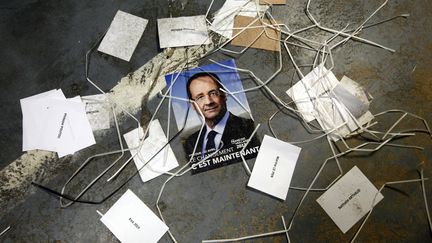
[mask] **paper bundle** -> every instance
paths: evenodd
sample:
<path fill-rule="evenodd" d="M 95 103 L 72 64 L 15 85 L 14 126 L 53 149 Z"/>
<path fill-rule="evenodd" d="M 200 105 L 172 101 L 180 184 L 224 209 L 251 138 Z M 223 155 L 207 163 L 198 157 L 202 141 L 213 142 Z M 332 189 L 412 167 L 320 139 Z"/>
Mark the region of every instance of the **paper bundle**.
<path fill-rule="evenodd" d="M 157 20 L 159 37 L 160 48 L 177 47 L 200 45 L 205 44 L 209 44 L 210 40 L 208 34 L 205 16 L 203 14 L 198 16 L 194 16 L 171 18 L 163 18 Z"/>
<path fill-rule="evenodd" d="M 92 95 L 80 97 L 85 104 L 86 113 L 93 131 L 108 129 L 110 128 L 110 122 L 111 118 L 110 113 L 111 112 L 109 103 L 106 98 L 105 94 L 100 94 L 96 95 Z"/>
<path fill-rule="evenodd" d="M 23 117 L 23 151 L 39 149 L 57 152 L 60 157 L 70 154 L 87 147 L 95 144 L 95 139 L 93 135 L 92 130 L 86 115 L 85 106 L 80 97 L 66 99 L 62 91 L 58 89 L 49 91 L 20 100 Z"/>
<path fill-rule="evenodd" d="M 375 117 L 368 111 L 369 107 L 369 101 L 367 95 L 358 84 L 349 78 L 345 77 L 339 82 L 333 73 L 321 64 L 314 69 L 287 91 L 287 93 L 295 103 L 300 113 L 306 122 L 310 122 L 316 119 L 322 129 L 330 133 L 330 138 L 335 141 L 354 132 L 362 126 L 372 120 Z"/>

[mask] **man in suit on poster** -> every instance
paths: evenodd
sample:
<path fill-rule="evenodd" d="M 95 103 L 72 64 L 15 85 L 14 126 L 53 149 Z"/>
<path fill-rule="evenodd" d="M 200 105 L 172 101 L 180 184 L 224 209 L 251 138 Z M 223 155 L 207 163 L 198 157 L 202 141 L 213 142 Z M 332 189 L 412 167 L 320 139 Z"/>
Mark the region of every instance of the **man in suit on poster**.
<path fill-rule="evenodd" d="M 198 158 L 195 162 L 219 149 L 220 153 L 216 156 L 226 156 L 217 158 L 217 164 L 213 164 L 199 171 L 202 171 L 241 161 L 240 152 L 251 135 L 255 128 L 252 120 L 239 117 L 234 115 L 228 111 L 226 103 L 227 97 L 225 93 L 220 90 L 222 86 L 219 78 L 216 74 L 207 72 L 203 72 L 195 74 L 187 80 L 187 90 L 188 98 L 194 101 L 193 107 L 199 115 L 201 112 L 205 119 L 205 125 L 200 137 L 198 138 L 199 131 L 194 133 L 186 139 L 184 146 L 187 154 L 190 156 L 197 141 L 198 140 L 195 156 Z M 249 152 L 244 154 L 245 159 L 255 158 L 260 143 L 255 135 L 249 143 L 246 150 L 250 148 L 255 148 L 254 152 Z"/>

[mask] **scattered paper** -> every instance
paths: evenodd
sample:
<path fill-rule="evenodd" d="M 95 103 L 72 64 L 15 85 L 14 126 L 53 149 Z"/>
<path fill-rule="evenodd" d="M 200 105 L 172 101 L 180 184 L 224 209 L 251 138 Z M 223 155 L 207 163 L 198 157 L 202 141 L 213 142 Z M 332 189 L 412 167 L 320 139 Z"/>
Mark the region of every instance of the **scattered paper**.
<path fill-rule="evenodd" d="M 221 8 L 215 14 L 212 24 L 209 29 L 229 39 L 232 37 L 234 22 L 234 17 L 237 15 L 255 17 L 257 16 L 257 13 L 262 13 L 267 10 L 268 6 L 258 4 L 254 1 L 244 0 L 227 0 Z"/>
<path fill-rule="evenodd" d="M 91 127 L 85 112 L 85 105 L 78 96 L 77 98 L 68 99 L 64 101 L 54 99 L 49 102 L 45 114 L 44 128 L 40 132 L 40 141 L 43 141 L 47 145 L 54 145 L 53 149 L 46 149 L 58 152 L 59 157 L 69 154 L 73 154 L 77 151 L 92 145 L 96 143 Z"/>
<path fill-rule="evenodd" d="M 154 243 L 158 242 L 168 229 L 167 225 L 158 218 L 129 188 L 106 213 L 100 220 L 104 223 L 107 227 L 117 238 L 119 240 L 124 243 L 139 243 L 143 242 Z"/>
<path fill-rule="evenodd" d="M 278 198 L 285 200 L 287 195 L 292 177 L 301 148 L 269 136 L 265 135 L 263 140 L 248 183 L 248 186 Z"/>
<path fill-rule="evenodd" d="M 21 104 L 23 116 L 23 151 L 36 149 L 40 149 L 57 152 L 60 157 L 70 154 L 96 143 L 88 120 L 85 111 L 85 106 L 79 96 L 71 99 L 66 99 L 61 90 L 53 90 L 20 100 Z"/>
<path fill-rule="evenodd" d="M 338 141 L 341 137 L 345 137 L 355 131 L 361 126 L 372 120 L 375 117 L 368 111 L 356 119 L 356 120 L 348 113 L 349 109 L 337 99 L 329 97 L 331 98 L 320 98 L 320 102 L 317 106 L 317 113 L 320 115 L 316 118 L 318 122 L 323 129 L 327 131 L 334 130 L 329 135 L 333 141 Z M 335 128 L 339 128 L 335 130 Z"/>
<path fill-rule="evenodd" d="M 157 155 L 155 154 L 167 143 L 167 139 L 158 120 L 153 120 L 150 125 L 149 135 L 143 142 L 139 153 L 134 158 L 135 165 L 140 172 L 139 173 L 142 181 L 145 182 L 150 180 L 178 166 L 178 162 L 169 144 L 161 151 Z M 143 130 L 141 127 L 124 134 L 125 140 L 129 148 L 135 148 L 139 146 L 141 141 L 143 138 Z M 131 149 L 131 154 L 133 155 L 137 153 L 139 149 Z M 145 165 L 154 155 L 156 155 L 149 163 Z"/>
<path fill-rule="evenodd" d="M 278 5 L 282 5 L 286 4 L 286 0 L 260 0 L 260 2 L 258 3 L 263 4 L 269 4 Z"/>
<path fill-rule="evenodd" d="M 39 94 L 29 97 L 21 99 L 20 101 L 23 118 L 23 122 L 22 126 L 23 132 L 23 145 L 22 150 L 24 151 L 33 150 L 38 148 L 38 144 L 39 132 L 44 125 L 44 117 L 39 115 L 45 110 L 46 103 L 48 103 L 48 98 L 54 98 L 66 100 L 66 98 L 61 90 L 57 89 L 56 90 L 52 90 Z M 45 102 L 45 104 L 41 104 L 35 105 L 35 102 Z"/>
<path fill-rule="evenodd" d="M 338 141 L 342 137 L 344 137 L 355 131 L 365 124 L 371 121 L 374 117 L 371 112 L 368 111 L 369 107 L 369 101 L 366 94 L 358 84 L 352 80 L 344 76 L 339 84 L 333 88 L 327 97 L 320 97 L 321 105 L 317 106 L 317 111 L 321 116 L 316 118 L 323 129 L 329 130 L 337 127 L 341 127 L 330 134 L 330 138 L 334 141 Z M 346 122 L 346 125 L 340 126 L 345 122 Z"/>
<path fill-rule="evenodd" d="M 104 94 L 99 94 L 97 95 L 83 96 L 82 99 L 85 104 L 86 113 L 92 129 L 94 131 L 106 129 L 110 129 L 111 113 L 109 103 Z"/>
<path fill-rule="evenodd" d="M 364 97 L 361 99 L 357 98 L 359 91 L 357 86 L 354 81 L 348 83 L 345 78 L 344 83 L 339 82 L 333 73 L 326 69 L 322 64 L 314 69 L 287 91 L 287 93 L 293 100 L 304 119 L 308 122 L 316 119 L 324 131 L 332 131 L 329 136 L 333 141 L 337 141 L 342 137 L 346 136 L 355 131 L 363 125 L 372 120 L 375 117 L 368 111 L 369 103 L 364 101 Z M 350 93 L 355 89 L 356 94 Z"/>
<path fill-rule="evenodd" d="M 234 25 L 233 36 L 236 36 L 231 42 L 231 45 L 248 47 L 249 46 L 253 48 L 262 49 L 272 51 L 280 51 L 280 41 L 281 32 L 273 29 L 269 27 L 264 27 L 261 21 L 265 22 L 267 24 L 275 24 L 265 19 L 260 21 L 253 17 L 243 16 L 236 16 L 234 20 Z M 247 26 L 249 26 L 248 29 L 241 30 Z M 255 27 L 262 26 L 258 28 L 249 28 L 251 27 Z M 238 36 L 235 35 L 241 31 L 242 31 Z"/>
<path fill-rule="evenodd" d="M 330 97 L 336 99 L 345 105 L 346 107 L 355 118 L 358 118 L 367 112 L 369 108 L 369 103 L 365 103 L 352 94 L 346 89 L 345 89 L 341 83 L 340 83 L 329 93 Z"/>
<path fill-rule="evenodd" d="M 350 93 L 356 97 L 363 103 L 369 107 L 370 101 L 371 96 L 356 82 L 349 78 L 345 76 L 344 75 L 340 81 L 340 85 L 344 88 Z"/>
<path fill-rule="evenodd" d="M 148 20 L 130 14 L 119 10 L 116 14 L 109 28 L 98 49 L 98 51 L 105 53 L 110 55 L 124 60 L 129 61 L 146 27 Z"/>
<path fill-rule="evenodd" d="M 160 48 L 177 47 L 189 46 L 206 44 L 210 44 L 210 39 L 209 39 L 205 16 L 203 14 L 198 16 L 170 18 L 157 19 L 159 38 Z"/>
<path fill-rule="evenodd" d="M 323 63 L 315 68 L 309 73 L 301 80 L 299 81 L 286 92 L 295 103 L 303 118 L 308 122 L 312 121 L 317 117 L 316 107 L 319 103 L 314 101 L 322 95 L 335 87 L 339 82 L 333 73 L 325 68 Z"/>
<path fill-rule="evenodd" d="M 383 196 L 361 171 L 355 166 L 341 178 L 330 188 L 316 200 L 344 234 L 345 233 L 366 214 L 371 210 L 373 201 L 375 205 L 383 199 Z M 375 195 L 376 197 L 374 202 Z"/>

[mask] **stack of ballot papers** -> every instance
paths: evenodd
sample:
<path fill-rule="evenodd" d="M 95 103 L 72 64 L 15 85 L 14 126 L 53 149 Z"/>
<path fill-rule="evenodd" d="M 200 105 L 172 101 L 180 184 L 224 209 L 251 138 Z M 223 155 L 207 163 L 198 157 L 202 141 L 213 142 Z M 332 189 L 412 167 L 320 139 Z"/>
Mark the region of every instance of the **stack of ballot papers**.
<path fill-rule="evenodd" d="M 20 100 L 23 117 L 23 151 L 39 149 L 57 152 L 59 157 L 75 153 L 77 151 L 95 144 L 95 139 L 90 124 L 86 115 L 85 106 L 80 97 L 76 97 L 67 99 L 59 88 L 45 92 L 40 94 L 25 98 Z"/>
<path fill-rule="evenodd" d="M 140 243 L 144 242 L 149 243 L 155 243 L 159 241 L 162 236 L 166 233 L 168 229 L 167 225 L 158 218 L 129 188 L 108 211 L 103 216 L 100 220 L 104 223 L 115 236 L 123 243 L 130 243 L 135 242 Z"/>
<path fill-rule="evenodd" d="M 287 93 L 295 103 L 298 110 L 306 122 L 310 122 L 316 119 L 324 131 L 328 132 L 331 139 L 335 141 L 350 134 L 373 119 L 374 117 L 369 110 L 369 100 L 368 96 L 362 89 L 359 84 L 345 76 L 339 81 L 331 71 L 326 69 L 322 64 L 315 68 L 287 91 Z"/>

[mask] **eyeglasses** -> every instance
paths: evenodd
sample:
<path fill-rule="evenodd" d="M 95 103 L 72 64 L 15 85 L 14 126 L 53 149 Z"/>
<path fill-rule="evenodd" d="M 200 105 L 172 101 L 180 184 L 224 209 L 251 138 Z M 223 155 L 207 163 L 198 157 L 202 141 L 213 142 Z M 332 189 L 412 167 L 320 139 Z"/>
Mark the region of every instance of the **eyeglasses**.
<path fill-rule="evenodd" d="M 195 99 L 192 99 L 196 102 L 200 104 L 203 104 L 205 101 L 205 97 L 208 96 L 210 98 L 215 98 L 221 96 L 221 92 L 217 90 L 213 90 L 209 92 L 208 93 L 207 95 L 203 94 L 198 95 Z"/>

